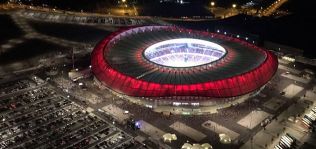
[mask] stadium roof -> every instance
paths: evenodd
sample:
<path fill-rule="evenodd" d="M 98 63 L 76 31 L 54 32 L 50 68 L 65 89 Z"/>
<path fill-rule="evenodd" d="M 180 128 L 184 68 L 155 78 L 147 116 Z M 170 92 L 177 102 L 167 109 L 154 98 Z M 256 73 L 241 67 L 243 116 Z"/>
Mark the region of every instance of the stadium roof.
<path fill-rule="evenodd" d="M 136 56 L 139 50 L 144 50 L 149 46 L 162 41 L 179 38 L 193 38 L 207 40 L 218 44 L 224 47 L 228 51 L 226 56 L 231 58 L 225 62 L 220 66 L 212 69 L 202 70 L 193 67 L 182 72 L 174 70 L 166 71 L 162 71 L 156 70 L 141 77 L 142 80 L 164 84 L 191 84 L 224 79 L 247 72 L 259 66 L 266 59 L 266 55 L 261 51 L 250 48 L 238 43 L 218 38 L 213 38 L 201 34 L 184 32 L 176 32 L 168 30 L 153 30 L 151 31 L 139 33 L 120 38 L 119 42 L 116 43 L 105 56 L 111 66 L 115 69 L 129 76 L 138 77 L 147 72 L 151 71 L 156 68 L 139 63 Z M 157 65 L 158 69 L 164 69 Z"/>

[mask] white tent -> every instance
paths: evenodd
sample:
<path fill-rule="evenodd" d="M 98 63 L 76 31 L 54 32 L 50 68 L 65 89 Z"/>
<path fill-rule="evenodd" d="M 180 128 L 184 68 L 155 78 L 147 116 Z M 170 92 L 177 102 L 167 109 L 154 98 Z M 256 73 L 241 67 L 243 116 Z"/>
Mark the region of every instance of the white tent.
<path fill-rule="evenodd" d="M 175 134 L 174 134 L 167 133 L 163 135 L 164 142 L 169 142 L 177 140 L 177 138 Z"/>
<path fill-rule="evenodd" d="M 213 148 L 209 143 L 199 144 L 194 144 L 192 145 L 188 143 L 184 143 L 182 147 L 180 148 L 183 149 L 213 149 Z"/>
<path fill-rule="evenodd" d="M 182 147 L 180 148 L 183 149 L 192 149 L 192 145 L 188 143 L 184 143 Z"/>
<path fill-rule="evenodd" d="M 226 134 L 219 134 L 220 142 L 224 144 L 230 144 L 231 142 L 231 138 Z"/>
<path fill-rule="evenodd" d="M 201 145 L 203 149 L 213 149 L 213 148 L 209 143 L 205 143 Z"/>

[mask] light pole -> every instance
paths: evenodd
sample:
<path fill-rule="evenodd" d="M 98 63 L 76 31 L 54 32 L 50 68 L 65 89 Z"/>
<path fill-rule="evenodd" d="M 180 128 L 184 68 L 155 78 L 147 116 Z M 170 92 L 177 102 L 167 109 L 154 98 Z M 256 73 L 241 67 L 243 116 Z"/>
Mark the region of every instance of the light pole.
<path fill-rule="evenodd" d="M 213 11 L 215 4 L 215 2 L 213 1 L 209 4 L 211 4 L 211 11 L 213 14 L 214 9 Z"/>
<path fill-rule="evenodd" d="M 122 15 L 125 15 L 125 9 L 126 9 L 125 6 L 126 6 L 126 2 L 127 0 L 118 0 L 119 3 L 120 3 L 120 6 L 119 7 L 120 7 L 120 9 L 122 8 L 123 10 L 122 10 Z M 123 8 L 122 8 L 123 7 Z"/>
<path fill-rule="evenodd" d="M 236 10 L 237 4 L 232 4 L 231 17 L 233 15 Z"/>
<path fill-rule="evenodd" d="M 238 6 L 236 4 L 232 4 L 232 8 L 236 8 Z"/>

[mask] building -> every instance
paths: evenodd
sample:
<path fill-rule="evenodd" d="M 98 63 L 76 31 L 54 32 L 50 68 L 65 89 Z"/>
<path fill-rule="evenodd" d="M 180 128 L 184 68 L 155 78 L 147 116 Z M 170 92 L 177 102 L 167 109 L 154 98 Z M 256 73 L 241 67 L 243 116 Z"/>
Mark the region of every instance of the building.
<path fill-rule="evenodd" d="M 221 34 L 198 31 L 170 26 L 145 26 L 122 29 L 115 32 L 100 42 L 95 48 L 92 54 L 92 69 L 98 83 L 116 93 L 135 102 L 151 107 L 168 106 L 182 106 L 213 107 L 217 109 L 219 104 L 221 108 L 241 102 L 260 91 L 265 85 L 274 75 L 277 69 L 278 64 L 276 56 L 270 52 L 260 48 L 241 39 L 226 36 Z"/>

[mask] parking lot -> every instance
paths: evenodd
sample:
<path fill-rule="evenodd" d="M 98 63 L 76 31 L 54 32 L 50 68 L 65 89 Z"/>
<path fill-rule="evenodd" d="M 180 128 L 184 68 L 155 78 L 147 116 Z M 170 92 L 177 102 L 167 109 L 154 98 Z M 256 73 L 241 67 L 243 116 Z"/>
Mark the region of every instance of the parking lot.
<path fill-rule="evenodd" d="M 87 112 L 84 108 L 71 101 L 70 99 L 56 92 L 53 87 L 38 78 L 32 76 L 0 84 L 1 88 L 0 103 L 0 142 L 0 148 L 39 148 L 43 149 L 56 148 L 94 148 L 98 149 L 109 148 L 122 148 L 131 147 L 135 145 L 132 141 L 132 136 L 92 113 Z"/>

